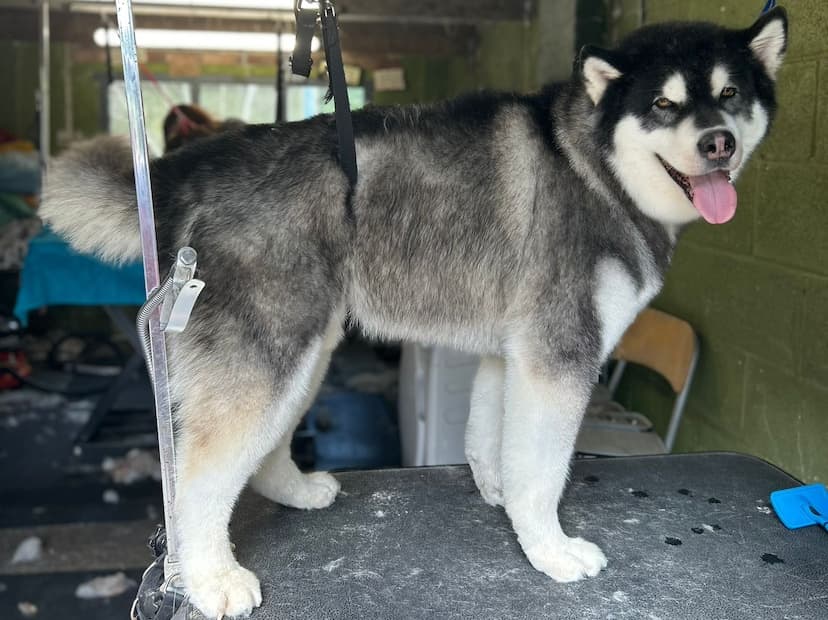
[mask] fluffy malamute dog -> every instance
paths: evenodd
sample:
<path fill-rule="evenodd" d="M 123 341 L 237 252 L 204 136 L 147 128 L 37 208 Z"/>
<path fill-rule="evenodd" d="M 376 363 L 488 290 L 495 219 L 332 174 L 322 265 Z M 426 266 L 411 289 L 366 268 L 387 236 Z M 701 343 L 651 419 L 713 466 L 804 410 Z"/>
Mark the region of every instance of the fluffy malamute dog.
<path fill-rule="evenodd" d="M 656 25 L 634 33 L 615 50 L 584 49 L 571 79 L 534 95 L 477 94 L 439 105 L 365 109 L 354 114 L 360 181 L 352 188 L 338 165 L 335 127 L 330 115 L 278 126 L 249 126 L 191 144 L 151 164 L 161 262 L 169 265 L 178 248 L 187 244 L 199 251 L 199 275 L 207 284 L 186 331 L 167 339 L 177 428 L 178 490 L 176 513 L 184 584 L 194 604 L 209 617 L 246 615 L 262 602 L 258 579 L 235 561 L 227 527 L 236 498 L 246 483 L 273 501 L 300 508 L 322 508 L 332 504 L 340 486 L 328 473 L 301 474 L 289 455 L 291 433 L 316 392 L 347 319 L 372 336 L 452 346 L 484 356 L 474 384 L 466 453 L 484 500 L 504 506 L 530 563 L 559 583 L 596 575 L 608 562 L 597 545 L 563 533 L 556 514 L 581 418 L 600 366 L 632 320 L 661 287 L 680 229 L 700 216 L 710 223 L 728 222 L 737 208 L 733 182 L 768 129 L 775 108 L 774 81 L 786 48 L 787 14 L 776 8 L 744 31 L 697 23 Z M 107 137 L 79 145 L 54 162 L 42 211 L 47 222 L 79 249 L 116 261 L 138 259 L 140 250 L 130 151 L 126 141 Z"/>

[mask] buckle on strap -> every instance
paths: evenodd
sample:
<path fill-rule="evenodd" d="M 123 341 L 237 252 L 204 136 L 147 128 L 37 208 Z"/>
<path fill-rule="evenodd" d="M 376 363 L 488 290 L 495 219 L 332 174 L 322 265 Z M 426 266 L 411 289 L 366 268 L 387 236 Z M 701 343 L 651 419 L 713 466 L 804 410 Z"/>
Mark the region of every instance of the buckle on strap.
<path fill-rule="evenodd" d="M 312 40 L 317 22 L 320 18 L 321 4 L 320 0 L 296 0 L 295 6 L 296 22 L 296 34 L 294 50 L 290 60 L 291 67 L 294 74 L 308 77 L 312 66 L 311 50 Z"/>

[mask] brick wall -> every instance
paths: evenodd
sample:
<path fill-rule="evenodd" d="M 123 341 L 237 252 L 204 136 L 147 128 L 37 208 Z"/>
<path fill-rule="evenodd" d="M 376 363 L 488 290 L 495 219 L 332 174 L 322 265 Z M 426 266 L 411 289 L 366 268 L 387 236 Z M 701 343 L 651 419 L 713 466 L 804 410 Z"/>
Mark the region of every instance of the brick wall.
<path fill-rule="evenodd" d="M 828 480 L 828 295 L 828 3 L 823 0 L 798 0 L 786 3 L 790 22 L 790 48 L 778 81 L 779 114 L 769 138 L 757 152 L 738 184 L 739 206 L 735 220 L 723 226 L 693 225 L 681 241 L 664 290 L 654 305 L 689 320 L 699 332 L 702 342 L 700 367 L 678 439 L 677 451 L 734 450 L 760 455 L 806 481 Z M 701 19 L 736 27 L 747 27 L 761 10 L 762 0 L 649 0 L 644 3 L 646 21 Z M 624 400 L 640 410 L 660 410 L 659 423 L 664 426 L 670 395 L 664 385 L 637 372 L 624 388 Z M 640 1 L 615 1 L 614 32 L 622 33 L 635 26 L 641 5 Z"/>

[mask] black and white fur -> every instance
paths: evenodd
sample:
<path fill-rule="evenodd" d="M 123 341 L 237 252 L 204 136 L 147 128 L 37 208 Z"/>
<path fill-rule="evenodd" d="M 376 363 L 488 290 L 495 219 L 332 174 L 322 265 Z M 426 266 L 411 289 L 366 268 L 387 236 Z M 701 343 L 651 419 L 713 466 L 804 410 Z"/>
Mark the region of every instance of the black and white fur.
<path fill-rule="evenodd" d="M 262 601 L 257 577 L 236 562 L 227 531 L 233 505 L 245 483 L 276 502 L 300 508 L 320 508 L 332 504 L 340 486 L 329 473 L 302 474 L 290 458 L 290 435 L 317 390 L 347 319 L 372 336 L 451 346 L 481 355 L 467 433 L 467 457 L 484 500 L 505 507 L 530 564 L 562 583 L 598 574 L 608 561 L 597 545 L 563 533 L 556 514 L 581 418 L 599 368 L 634 317 L 660 289 L 680 227 L 698 216 L 687 196 L 671 178 L 657 156 L 684 174 L 700 174 L 710 166 L 698 154 L 699 135 L 712 127 L 728 127 L 739 144 L 728 165 L 735 175 L 765 134 L 775 108 L 774 80 L 786 46 L 786 15 L 777 8 L 744 32 L 705 24 L 667 24 L 641 29 L 612 52 L 588 48 L 581 54 L 571 82 L 553 85 L 536 95 L 480 94 L 433 106 L 367 109 L 354 114 L 360 179 L 352 189 L 337 162 L 335 128 L 329 115 L 280 126 L 251 126 L 203 140 L 151 163 L 161 263 L 168 266 L 178 247 L 190 245 L 199 251 L 199 275 L 207 284 L 186 331 L 167 339 L 177 431 L 178 489 L 176 512 L 184 584 L 194 604 L 209 617 L 246 615 Z M 129 146 L 122 139 L 104 138 L 79 145 L 54 162 L 42 211 L 44 218 L 76 247 L 115 261 L 140 257 Z M 660 96 L 674 103 L 667 112 L 652 103 Z M 718 94 L 727 86 L 739 93 L 725 102 Z"/>

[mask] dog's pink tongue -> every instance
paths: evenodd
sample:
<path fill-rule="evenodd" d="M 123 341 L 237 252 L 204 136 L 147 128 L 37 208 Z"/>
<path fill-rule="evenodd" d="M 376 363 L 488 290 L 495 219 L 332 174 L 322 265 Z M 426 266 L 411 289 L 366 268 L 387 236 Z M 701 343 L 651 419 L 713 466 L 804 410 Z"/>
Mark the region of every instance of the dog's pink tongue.
<path fill-rule="evenodd" d="M 693 204 L 708 223 L 719 224 L 727 222 L 734 216 L 737 205 L 737 194 L 727 175 L 724 171 L 717 171 L 705 175 L 688 177 L 693 190 Z"/>

